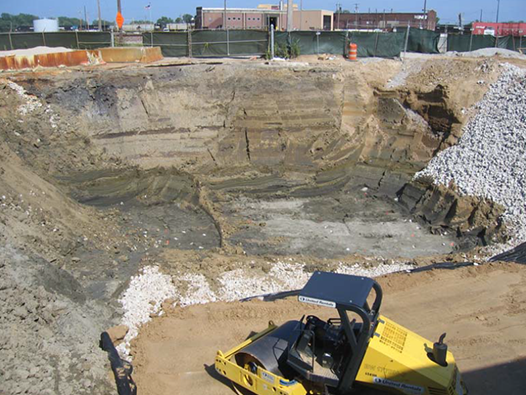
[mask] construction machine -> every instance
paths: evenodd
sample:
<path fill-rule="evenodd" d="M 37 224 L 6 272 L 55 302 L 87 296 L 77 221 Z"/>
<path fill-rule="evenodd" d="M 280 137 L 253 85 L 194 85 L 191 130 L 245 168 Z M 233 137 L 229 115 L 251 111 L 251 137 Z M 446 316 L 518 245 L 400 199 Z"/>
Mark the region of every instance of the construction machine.
<path fill-rule="evenodd" d="M 453 356 L 443 342 L 445 334 L 438 341 L 433 343 L 379 314 L 382 298 L 382 290 L 379 284 L 372 278 L 324 272 L 314 272 L 304 288 L 288 294 L 297 295 L 299 302 L 336 309 L 337 315 L 325 321 L 313 315 L 304 316 L 299 320 L 288 321 L 278 327 L 270 320 L 268 328 L 248 339 L 236 347 L 225 353 L 218 350 L 214 366 L 218 373 L 230 380 L 238 393 L 251 392 L 260 395 L 344 395 L 365 387 L 372 387 L 382 391 L 413 395 L 466 395 L 467 390 L 462 380 Z"/>

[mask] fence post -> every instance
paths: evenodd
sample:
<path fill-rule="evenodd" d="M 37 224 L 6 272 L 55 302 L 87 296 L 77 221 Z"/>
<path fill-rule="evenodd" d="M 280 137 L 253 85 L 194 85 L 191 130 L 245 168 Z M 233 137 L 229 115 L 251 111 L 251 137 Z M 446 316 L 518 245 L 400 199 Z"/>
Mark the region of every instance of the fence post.
<path fill-rule="evenodd" d="M 270 45 L 271 55 L 271 59 L 274 59 L 275 54 L 275 50 L 274 33 L 274 26 L 275 25 L 271 24 L 270 29 Z"/>
<path fill-rule="evenodd" d="M 8 35 L 11 48 L 11 50 L 14 50 L 13 43 L 12 44 L 12 39 L 11 32 L 9 32 Z"/>
<path fill-rule="evenodd" d="M 191 31 L 188 27 L 187 29 L 187 39 L 188 55 L 191 59 L 192 57 L 192 38 Z"/>
<path fill-rule="evenodd" d="M 319 55 L 319 37 L 321 34 L 321 32 L 319 31 L 316 32 L 317 44 L 317 55 Z"/>
<path fill-rule="evenodd" d="M 44 31 L 42 31 L 43 45 L 46 46 L 47 46 L 46 44 L 45 35 Z"/>
<path fill-rule="evenodd" d="M 110 33 L 110 37 L 111 47 L 113 48 L 115 45 L 114 32 L 112 29 Z"/>
<path fill-rule="evenodd" d="M 473 33 L 473 31 L 474 30 L 472 27 L 471 31 L 470 40 L 469 48 L 469 52 L 473 51 L 472 50 Z"/>
<path fill-rule="evenodd" d="M 75 30 L 75 35 L 77 47 L 77 49 L 80 49 L 78 36 L 78 32 L 79 31 Z"/>
<path fill-rule="evenodd" d="M 404 47 L 404 59 L 407 51 L 407 49 L 408 43 L 410 31 L 410 25 L 408 22 L 408 27 L 405 40 Z"/>
<path fill-rule="evenodd" d="M 226 32 L 226 36 L 227 52 L 227 56 L 230 56 L 230 52 L 229 39 L 229 30 L 227 27 Z"/>
<path fill-rule="evenodd" d="M 376 36 L 375 47 L 374 52 L 374 56 L 375 58 L 377 53 L 377 49 L 379 38 L 379 32 L 377 32 Z"/>

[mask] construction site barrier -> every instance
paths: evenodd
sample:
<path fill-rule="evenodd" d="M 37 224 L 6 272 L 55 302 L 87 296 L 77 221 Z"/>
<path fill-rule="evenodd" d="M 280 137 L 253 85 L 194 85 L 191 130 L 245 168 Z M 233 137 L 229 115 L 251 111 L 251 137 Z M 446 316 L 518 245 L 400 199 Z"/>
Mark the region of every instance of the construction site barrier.
<path fill-rule="evenodd" d="M 519 51 L 526 46 L 526 38 L 511 36 L 506 36 L 496 37 L 489 35 L 472 35 L 468 34 L 458 35 L 449 34 L 447 40 L 447 45 L 448 51 L 467 52 L 485 48 L 501 48 L 515 51 Z"/>
<path fill-rule="evenodd" d="M 349 60 L 357 60 L 357 46 L 355 43 L 351 43 L 349 46 Z"/>
<path fill-rule="evenodd" d="M 397 32 L 329 31 L 309 31 L 275 32 L 275 43 L 289 48 L 293 45 L 299 47 L 299 53 L 304 55 L 315 54 L 330 54 L 348 56 L 350 42 L 358 46 L 357 57 L 378 57 L 391 58 L 398 57 L 404 49 L 407 40 L 407 52 L 432 53 L 439 53 L 440 34 L 422 29 L 410 29 L 407 37 L 407 29 L 398 29 Z M 164 57 L 178 57 L 182 56 L 199 57 L 260 56 L 269 51 L 269 33 L 265 30 L 204 30 L 184 32 L 146 32 L 141 35 L 145 46 L 160 47 Z M 112 32 L 80 32 L 24 33 L 0 33 L 0 50 L 28 49 L 39 46 L 64 47 L 74 49 L 93 49 L 113 46 Z M 449 34 L 447 38 L 447 50 L 462 52 L 494 47 L 517 51 L 524 50 L 526 43 L 523 38 L 510 36 L 498 37 L 479 35 L 459 35 Z"/>
<path fill-rule="evenodd" d="M 351 31 L 346 33 L 348 42 L 357 44 L 358 48 L 357 55 L 359 57 L 372 57 L 393 58 L 398 57 L 403 50 L 405 34 L 396 33 L 376 32 L 357 32 Z"/>
<path fill-rule="evenodd" d="M 347 46 L 345 33 L 341 32 L 325 31 L 295 31 L 291 32 L 275 32 L 275 40 L 277 45 L 285 46 L 289 46 L 293 44 L 299 46 L 300 54 L 302 55 L 329 54 L 342 55 L 347 52 L 345 47 Z"/>
<path fill-rule="evenodd" d="M 163 56 L 168 57 L 180 56 L 203 57 L 253 56 L 260 56 L 265 54 L 268 49 L 269 36 L 267 31 L 255 30 L 200 30 L 202 31 L 180 32 L 173 32 L 143 33 L 143 42 L 145 46 L 160 46 Z"/>
<path fill-rule="evenodd" d="M 39 46 L 56 47 L 64 47 L 72 49 L 92 49 L 112 46 L 112 32 L 70 32 L 12 33 L 0 33 L 0 50 L 7 51 L 5 50 L 27 49 Z"/>

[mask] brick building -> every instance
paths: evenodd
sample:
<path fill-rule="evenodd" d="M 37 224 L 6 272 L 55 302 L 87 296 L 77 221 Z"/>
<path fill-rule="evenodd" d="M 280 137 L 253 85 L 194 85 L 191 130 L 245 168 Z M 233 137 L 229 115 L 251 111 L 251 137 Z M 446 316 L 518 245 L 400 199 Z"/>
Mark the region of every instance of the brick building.
<path fill-rule="evenodd" d="M 411 28 L 425 29 L 434 31 L 436 27 L 437 14 L 435 10 L 431 10 L 426 13 L 398 13 L 388 12 L 366 13 L 334 13 L 334 26 L 335 30 L 349 29 L 352 30 L 373 30 L 377 29 L 386 30 L 392 30 L 399 27 L 407 27 L 409 23 Z"/>
<path fill-rule="evenodd" d="M 274 25 L 276 30 L 285 30 L 287 25 L 287 7 L 283 3 L 279 5 L 260 5 L 256 8 L 227 8 L 226 13 L 226 25 L 225 22 L 225 10 L 222 8 L 212 8 L 196 7 L 195 29 L 203 29 L 223 29 L 224 24 L 229 29 L 253 29 L 264 30 L 268 29 L 270 25 Z M 297 5 L 294 5 L 293 14 L 293 30 L 333 30 L 333 12 L 325 10 L 298 10 Z"/>

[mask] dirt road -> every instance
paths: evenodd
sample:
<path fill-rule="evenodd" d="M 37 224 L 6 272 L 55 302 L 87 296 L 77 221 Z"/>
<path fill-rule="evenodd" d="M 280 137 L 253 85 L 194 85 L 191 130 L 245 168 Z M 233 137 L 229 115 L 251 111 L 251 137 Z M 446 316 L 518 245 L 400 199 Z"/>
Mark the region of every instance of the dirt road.
<path fill-rule="evenodd" d="M 452 270 L 439 270 L 409 274 L 394 274 L 378 279 L 384 290 L 383 314 L 431 340 L 435 340 L 442 332 L 447 332 L 447 341 L 456 358 L 471 394 L 496 394 L 517 395 L 526 393 L 526 330 L 526 267 L 514 264 L 488 264 Z M 218 303 L 171 310 L 166 316 L 155 319 L 142 330 L 134 345 L 135 379 L 141 394 L 195 394 L 228 395 L 233 393 L 229 386 L 216 377 L 213 370 L 214 355 L 217 348 L 225 351 L 243 340 L 252 332 L 264 329 L 269 318 L 279 323 L 289 319 L 298 319 L 304 313 L 314 311 L 292 299 L 274 302 Z"/>

